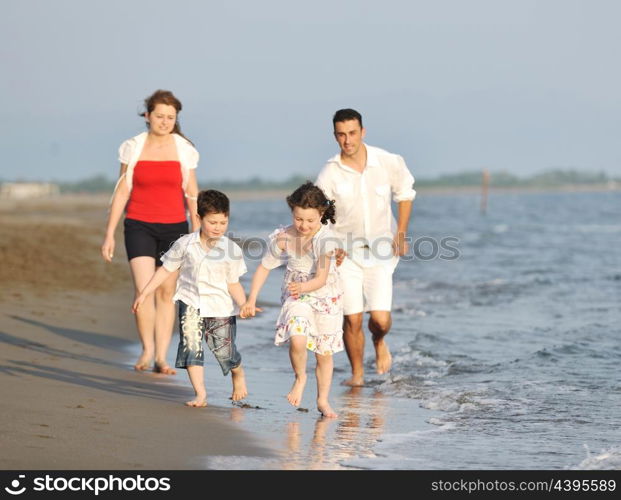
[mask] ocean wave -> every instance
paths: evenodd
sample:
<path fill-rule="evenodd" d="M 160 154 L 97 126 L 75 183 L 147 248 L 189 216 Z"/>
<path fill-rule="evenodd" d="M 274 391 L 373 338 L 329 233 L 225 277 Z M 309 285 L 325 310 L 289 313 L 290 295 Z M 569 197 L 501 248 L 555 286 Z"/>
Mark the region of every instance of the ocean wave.
<path fill-rule="evenodd" d="M 585 445 L 587 457 L 575 468 L 581 470 L 617 470 L 621 469 L 621 446 L 618 446 L 603 450 L 598 454 L 594 455 L 590 452 L 589 448 Z"/>

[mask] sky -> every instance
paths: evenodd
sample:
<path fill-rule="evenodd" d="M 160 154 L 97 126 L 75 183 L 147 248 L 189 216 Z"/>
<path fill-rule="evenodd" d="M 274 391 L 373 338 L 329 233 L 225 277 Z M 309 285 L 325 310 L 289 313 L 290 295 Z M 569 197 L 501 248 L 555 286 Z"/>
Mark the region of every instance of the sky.
<path fill-rule="evenodd" d="M 325 161 L 339 151 L 332 133 L 332 115 L 338 108 L 353 107 L 362 113 L 367 143 L 402 155 L 415 177 L 424 178 L 485 168 L 525 177 L 552 168 L 569 168 L 621 177 L 621 29 L 621 2 L 610 0 L 319 0 L 303 2 L 277 0 L 222 2 L 193 0 L 147 1 L 4 0 L 0 22 L 2 117 L 0 121 L 1 180 L 74 181 L 98 175 L 116 178 L 119 168 L 116 151 L 122 141 L 144 130 L 142 100 L 158 88 L 172 90 L 182 102 L 181 128 L 201 152 L 198 181 L 243 180 L 253 177 L 276 180 L 302 174 L 313 180 Z"/>

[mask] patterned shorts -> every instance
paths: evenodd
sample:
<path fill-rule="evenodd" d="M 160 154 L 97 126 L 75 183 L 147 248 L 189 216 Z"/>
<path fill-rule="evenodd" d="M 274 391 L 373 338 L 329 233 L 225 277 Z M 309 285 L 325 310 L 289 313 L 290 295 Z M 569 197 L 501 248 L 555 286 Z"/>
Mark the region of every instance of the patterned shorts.
<path fill-rule="evenodd" d="M 193 365 L 203 366 L 204 362 L 203 339 L 206 339 L 206 343 L 220 365 L 224 375 L 241 364 L 241 356 L 235 345 L 236 331 L 236 317 L 201 317 L 198 310 L 179 300 L 180 338 L 175 366 L 179 368 L 186 368 Z"/>

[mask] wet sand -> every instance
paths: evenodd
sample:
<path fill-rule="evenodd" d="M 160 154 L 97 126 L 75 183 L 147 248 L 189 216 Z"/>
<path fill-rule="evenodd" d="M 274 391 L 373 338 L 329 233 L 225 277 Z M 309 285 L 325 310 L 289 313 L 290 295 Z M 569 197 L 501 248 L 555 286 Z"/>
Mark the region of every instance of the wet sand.
<path fill-rule="evenodd" d="M 98 256 L 106 215 L 106 196 L 72 196 L 46 200 L 0 201 L 0 379 L 1 414 L 0 419 L 0 466 L 4 469 L 203 469 L 208 456 L 274 456 L 274 452 L 247 432 L 230 422 L 238 408 L 218 405 L 199 410 L 184 407 L 183 402 L 191 398 L 192 392 L 183 372 L 176 375 L 176 381 L 165 375 L 133 372 L 137 335 L 129 307 L 133 293 L 120 230 L 118 234 L 115 262 L 106 265 Z"/>

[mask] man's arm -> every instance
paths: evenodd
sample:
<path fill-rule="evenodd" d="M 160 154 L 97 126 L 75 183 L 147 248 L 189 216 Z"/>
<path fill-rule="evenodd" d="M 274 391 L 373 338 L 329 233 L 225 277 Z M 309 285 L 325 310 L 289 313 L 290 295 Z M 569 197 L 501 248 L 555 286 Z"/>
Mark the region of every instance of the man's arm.
<path fill-rule="evenodd" d="M 411 212 L 413 204 L 414 203 L 410 200 L 398 202 L 398 210 L 397 231 L 394 237 L 393 247 L 396 256 L 404 256 L 408 251 L 409 247 L 406 239 Z"/>

